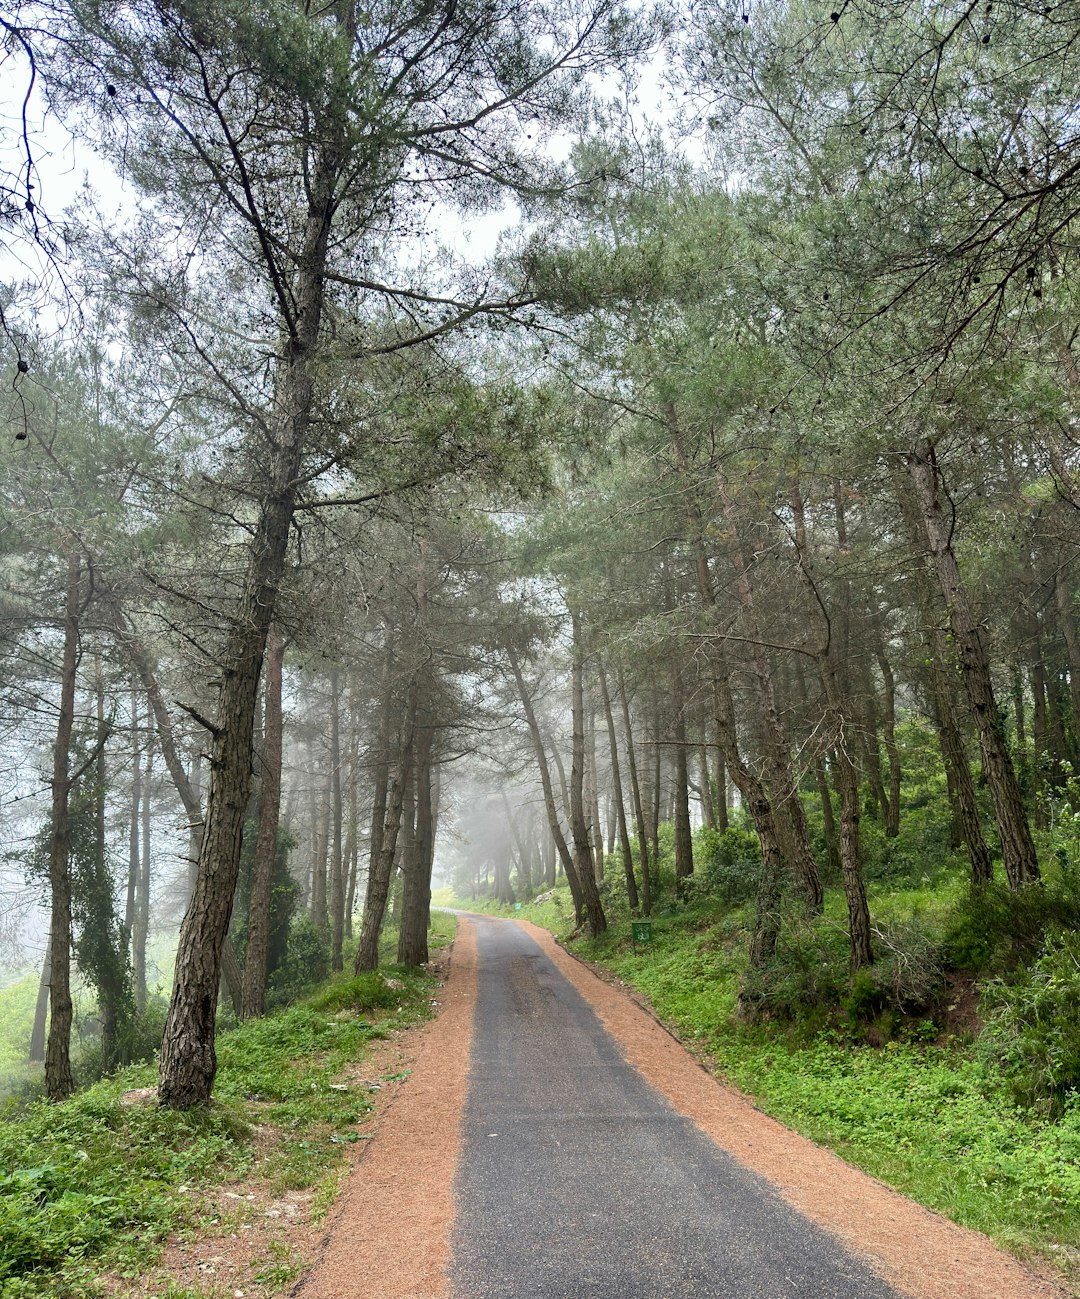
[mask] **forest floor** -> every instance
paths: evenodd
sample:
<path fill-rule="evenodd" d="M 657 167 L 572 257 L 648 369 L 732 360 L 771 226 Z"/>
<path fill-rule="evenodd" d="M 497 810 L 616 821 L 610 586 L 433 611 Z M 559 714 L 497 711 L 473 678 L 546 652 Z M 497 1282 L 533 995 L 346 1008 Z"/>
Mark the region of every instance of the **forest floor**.
<path fill-rule="evenodd" d="M 354 1167 L 317 1265 L 295 1291 L 304 1299 L 344 1299 L 361 1294 L 386 1299 L 507 1299 L 513 1296 L 747 1296 L 777 1293 L 778 1277 L 794 1299 L 834 1295 L 925 1299 L 1052 1299 L 1066 1292 L 994 1247 L 990 1241 L 916 1205 L 763 1114 L 735 1090 L 719 1083 L 621 987 L 602 981 L 534 925 L 462 918 L 441 1016 L 426 1029 L 411 1079 L 381 1119 L 373 1146 Z M 699 1223 L 686 1208 L 688 1194 L 700 1215 L 719 1215 Z M 640 1141 L 649 1158 L 634 1155 Z"/>

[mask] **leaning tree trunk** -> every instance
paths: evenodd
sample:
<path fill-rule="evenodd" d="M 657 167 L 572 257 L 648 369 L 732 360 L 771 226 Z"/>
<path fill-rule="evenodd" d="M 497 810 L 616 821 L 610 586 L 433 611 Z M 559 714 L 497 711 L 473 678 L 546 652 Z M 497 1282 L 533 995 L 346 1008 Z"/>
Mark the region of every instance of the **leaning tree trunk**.
<path fill-rule="evenodd" d="M 324 300 L 323 272 L 334 205 L 335 170 L 325 153 L 313 166 L 304 236 L 297 257 L 294 290 L 294 322 L 284 343 L 278 394 L 278 418 L 269 440 L 268 483 L 258 506 L 240 598 L 221 655 L 221 677 L 215 721 L 208 726 L 212 738 L 206 820 L 192 900 L 181 927 L 173 992 L 161 1048 L 159 1093 L 162 1104 L 181 1110 L 209 1100 L 216 1071 L 215 1030 L 216 998 L 222 951 L 230 922 L 239 869 L 242 832 L 250 793 L 253 728 L 263 656 L 283 572 L 313 402 L 316 352 Z"/>
<path fill-rule="evenodd" d="M 269 633 L 264 696 L 264 762 L 249 911 L 249 929 L 243 974 L 242 1013 L 244 1018 L 262 1016 L 265 1008 L 273 875 L 276 857 L 280 801 L 283 733 L 282 682 L 285 641 L 276 625 Z"/>
<path fill-rule="evenodd" d="M 519 692 L 540 775 L 546 815 L 552 840 L 565 873 L 574 903 L 576 923 L 580 926 L 585 917 L 585 900 L 581 882 L 560 824 L 546 752 L 530 694 L 515 651 L 508 647 L 507 658 Z"/>
<path fill-rule="evenodd" d="M 632 850 L 627 824 L 616 733 L 605 669 L 602 660 L 598 662 L 599 681 L 608 734 L 611 768 L 612 790 L 617 829 L 623 861 L 630 910 L 637 910 L 639 906 L 639 896 L 633 866 Z"/>
<path fill-rule="evenodd" d="M 51 901 L 49 941 L 50 961 L 50 1022 L 45 1054 L 45 1091 L 50 1100 L 61 1100 L 75 1090 L 70 1059 L 70 1042 L 73 1012 L 70 985 L 72 936 L 69 815 L 70 775 L 69 764 L 74 715 L 79 626 L 79 610 L 81 567 L 77 551 L 68 554 L 64 626 L 64 640 L 57 728 L 53 749 L 49 859 L 48 873 Z"/>
<path fill-rule="evenodd" d="M 639 779 L 627 689 L 621 665 L 617 665 L 616 680 L 624 730 L 628 771 L 641 867 L 641 899 L 643 915 L 651 915 L 651 880 L 646 825 Z"/>
<path fill-rule="evenodd" d="M 982 752 L 984 773 L 990 789 L 1001 844 L 1003 860 L 1010 889 L 1016 889 L 1041 879 L 1035 848 L 1024 810 L 1020 788 L 1000 724 L 986 645 L 963 583 L 952 544 L 952 525 L 943 512 L 938 492 L 938 470 L 934 448 L 928 439 L 922 439 L 908 458 L 908 465 L 922 513 L 925 530 L 950 619 Z"/>

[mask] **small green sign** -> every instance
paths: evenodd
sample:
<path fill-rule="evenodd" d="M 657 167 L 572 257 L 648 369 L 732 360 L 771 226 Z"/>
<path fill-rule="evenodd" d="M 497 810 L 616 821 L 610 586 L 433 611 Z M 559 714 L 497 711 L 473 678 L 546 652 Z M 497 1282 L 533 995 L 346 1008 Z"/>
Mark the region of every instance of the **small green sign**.
<path fill-rule="evenodd" d="M 522 909 L 522 905 L 520 902 L 516 902 L 518 903 L 515 903 L 515 911 L 519 911 Z"/>
<path fill-rule="evenodd" d="M 639 943 L 653 943 L 653 930 L 651 921 L 632 921 L 632 939 L 634 947 Z"/>

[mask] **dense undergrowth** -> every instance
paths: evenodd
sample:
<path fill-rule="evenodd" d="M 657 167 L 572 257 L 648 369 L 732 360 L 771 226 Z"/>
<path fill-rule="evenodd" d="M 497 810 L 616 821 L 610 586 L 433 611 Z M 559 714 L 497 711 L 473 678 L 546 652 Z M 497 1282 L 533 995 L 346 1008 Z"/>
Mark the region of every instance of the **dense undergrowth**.
<path fill-rule="evenodd" d="M 1049 853 L 1045 885 L 1018 898 L 997 887 L 972 894 L 963 862 L 939 852 L 937 862 L 916 843 L 876 841 L 870 826 L 869 894 L 875 929 L 875 965 L 850 978 L 844 897 L 836 883 L 828 888 L 823 915 L 812 917 L 787 903 L 776 956 L 763 971 L 749 971 L 746 957 L 756 865 L 752 839 L 742 827 L 722 837 L 703 830 L 696 835 L 696 877 L 677 895 L 668 852 L 662 852 L 652 943 L 634 948 L 618 857 L 608 859 L 603 891 L 611 928 L 597 940 L 575 933 L 570 891 L 560 886 L 541 904 L 525 901 L 518 915 L 548 928 L 584 958 L 601 964 L 645 994 L 660 1016 L 763 1109 L 889 1184 L 1021 1255 L 1049 1258 L 1065 1275 L 1080 1274 L 1080 944 L 1080 888 L 1071 861 Z M 507 914 L 511 911 L 481 897 L 460 905 Z"/>
<path fill-rule="evenodd" d="M 266 1180 L 275 1194 L 316 1186 L 324 1208 L 336 1187 L 338 1168 L 350 1144 L 360 1139 L 355 1125 L 372 1106 L 367 1091 L 338 1083 L 345 1066 L 361 1057 L 367 1044 L 429 1015 L 433 982 L 428 974 L 389 965 L 377 974 L 335 976 L 295 1004 L 219 1034 L 218 1069 L 213 1105 L 186 1113 L 159 1108 L 151 1096 L 126 1096 L 157 1083 L 154 1062 L 128 1067 L 59 1104 L 8 1101 L 0 1122 L 0 1295 L 5 1299 L 76 1299 L 101 1293 L 98 1280 L 105 1271 L 129 1280 L 143 1275 L 166 1236 L 175 1229 L 200 1225 L 200 1192 L 253 1173 Z M 433 917 L 433 946 L 444 946 L 453 936 L 453 919 L 441 914 Z M 262 1136 L 257 1148 L 250 1138 L 256 1121 Z"/>

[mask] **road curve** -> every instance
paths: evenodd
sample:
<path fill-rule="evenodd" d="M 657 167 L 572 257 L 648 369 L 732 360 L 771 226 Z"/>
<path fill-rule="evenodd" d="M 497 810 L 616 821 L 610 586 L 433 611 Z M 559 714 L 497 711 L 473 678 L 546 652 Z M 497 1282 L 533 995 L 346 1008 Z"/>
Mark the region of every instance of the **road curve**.
<path fill-rule="evenodd" d="M 532 938 L 514 923 L 473 916 L 477 944 L 478 984 L 469 1085 L 458 1164 L 450 1275 L 454 1299 L 898 1299 L 898 1293 L 820 1228 L 786 1204 L 764 1179 L 748 1171 L 681 1115 L 629 1065 L 593 1011 Z"/>

